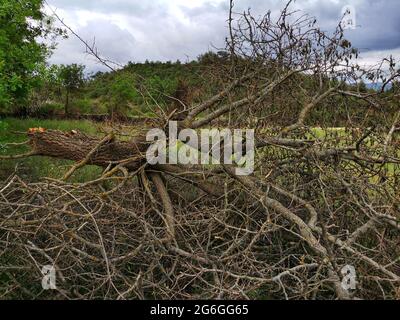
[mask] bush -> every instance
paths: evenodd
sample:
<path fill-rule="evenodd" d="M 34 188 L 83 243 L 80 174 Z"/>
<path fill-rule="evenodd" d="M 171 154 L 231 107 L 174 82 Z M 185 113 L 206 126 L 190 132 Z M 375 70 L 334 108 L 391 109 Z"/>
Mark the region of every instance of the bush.
<path fill-rule="evenodd" d="M 8 127 L 8 124 L 4 121 L 0 120 L 0 132 L 2 131 L 6 131 Z"/>
<path fill-rule="evenodd" d="M 71 104 L 71 109 L 72 113 L 79 114 L 85 114 L 96 113 L 94 110 L 92 102 L 90 99 L 85 98 L 83 99 L 78 99 L 74 100 Z"/>
<path fill-rule="evenodd" d="M 118 116 L 126 116 L 129 108 L 129 104 L 135 101 L 139 96 L 135 87 L 135 82 L 136 80 L 134 75 L 130 73 L 122 73 L 115 77 L 109 88 L 109 92 L 107 104 L 107 109 L 110 114 L 114 114 Z"/>
<path fill-rule="evenodd" d="M 49 102 L 40 106 L 36 109 L 32 115 L 32 116 L 40 118 L 46 118 L 62 114 L 64 109 L 64 108 L 63 104 L 54 102 Z"/>
<path fill-rule="evenodd" d="M 146 80 L 146 86 L 148 90 L 152 97 L 158 101 L 165 102 L 170 101 L 170 99 L 166 96 L 172 96 L 176 90 L 178 81 L 177 79 L 166 78 L 162 78 L 158 75 L 154 75 L 154 76 Z"/>

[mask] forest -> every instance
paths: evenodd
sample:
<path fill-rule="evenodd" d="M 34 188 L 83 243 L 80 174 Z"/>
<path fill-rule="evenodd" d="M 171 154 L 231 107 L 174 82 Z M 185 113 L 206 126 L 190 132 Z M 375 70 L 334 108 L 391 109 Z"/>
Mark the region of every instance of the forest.
<path fill-rule="evenodd" d="M 43 0 L 2 1 L 0 5 L 0 299 L 268 299 L 325 300 L 400 299 L 400 69 L 392 55 L 369 67 L 358 63 L 359 50 L 348 40 L 340 23 L 331 33 L 321 29 L 314 17 L 292 9 L 292 0 L 283 5 L 278 15 L 255 15 L 249 10 L 237 14 L 232 0 L 226 17 L 228 34 L 225 47 L 205 52 L 192 61 L 159 61 L 131 62 L 121 65 L 104 58 L 96 47 L 82 38 L 55 13 L 46 13 Z M 204 129 L 234 132 L 251 130 L 255 138 L 252 145 L 248 135 L 239 141 L 253 150 L 226 149 L 227 136 L 210 137 L 213 152 L 218 151 L 218 161 L 207 163 L 172 161 L 171 150 L 197 157 L 202 151 L 197 143 L 183 137 L 187 131 L 200 132 Z M 37 39 L 42 38 L 57 42 L 68 37 L 79 37 L 86 52 L 108 71 L 89 72 L 84 64 L 49 64 L 48 60 L 56 47 Z M 156 129 L 167 132 L 173 124 L 177 125 L 177 140 L 167 134 L 168 147 L 158 151 L 167 154 L 165 163 L 149 163 L 149 131 Z M 54 270 L 55 285 L 48 291 L 43 285 L 43 268 Z M 247 175 L 237 174 L 237 169 L 249 165 L 254 169 Z"/>

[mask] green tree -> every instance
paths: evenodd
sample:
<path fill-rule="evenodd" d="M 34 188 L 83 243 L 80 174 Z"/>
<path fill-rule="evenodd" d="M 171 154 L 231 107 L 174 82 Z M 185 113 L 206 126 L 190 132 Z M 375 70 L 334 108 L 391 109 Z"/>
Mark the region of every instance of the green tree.
<path fill-rule="evenodd" d="M 358 84 L 358 88 L 359 92 L 360 92 L 364 93 L 368 91 L 368 89 L 366 84 L 362 79 Z"/>
<path fill-rule="evenodd" d="M 69 107 L 71 94 L 76 92 L 83 86 L 84 82 L 84 72 L 85 66 L 76 64 L 69 65 L 60 65 L 59 76 L 62 85 L 65 91 L 65 115 L 70 113 Z"/>
<path fill-rule="evenodd" d="M 29 113 L 31 114 L 36 112 L 45 104 L 50 101 L 58 100 L 61 96 L 61 85 L 59 77 L 59 66 L 55 65 L 49 65 L 43 64 L 38 67 L 37 76 L 40 81 L 38 81 L 38 85 L 34 88 L 29 95 Z"/>
<path fill-rule="evenodd" d="M 210 51 L 204 53 L 199 55 L 197 59 L 200 64 L 207 65 L 212 64 L 218 61 L 219 59 L 219 57 L 217 53 Z"/>
<path fill-rule="evenodd" d="M 125 72 L 117 75 L 110 85 L 108 92 L 108 100 L 107 105 L 108 111 L 110 115 L 119 117 L 122 116 L 126 116 L 130 106 L 131 101 L 132 102 L 139 97 L 135 86 L 135 76 L 131 73 Z"/>
<path fill-rule="evenodd" d="M 39 69 L 51 52 L 51 47 L 43 43 L 37 41 L 38 37 L 45 38 L 52 34 L 61 34 L 62 30 L 52 28 L 52 20 L 43 13 L 42 8 L 43 0 L 0 0 L 0 111 L 10 111 L 19 109 L 27 113 L 27 99 L 31 90 L 39 84 Z"/>

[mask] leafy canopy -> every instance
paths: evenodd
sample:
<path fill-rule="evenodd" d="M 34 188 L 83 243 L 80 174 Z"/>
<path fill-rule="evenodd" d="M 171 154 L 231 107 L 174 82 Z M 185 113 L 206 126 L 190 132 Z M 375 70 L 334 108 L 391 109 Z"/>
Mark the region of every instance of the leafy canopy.
<path fill-rule="evenodd" d="M 84 72 L 85 66 L 77 64 L 71 64 L 69 65 L 61 65 L 59 68 L 59 75 L 60 81 L 62 85 L 68 92 L 72 92 L 79 89 L 84 83 Z"/>
<path fill-rule="evenodd" d="M 40 83 L 40 68 L 44 63 L 51 51 L 51 46 L 38 42 L 38 38 L 47 38 L 50 34 L 54 35 L 61 34 L 63 30 L 52 28 L 52 19 L 46 16 L 42 10 L 43 0 L 0 0 L 0 111 L 9 111 L 14 108 L 23 106 L 27 102 L 27 98 L 32 88 L 37 87 Z"/>

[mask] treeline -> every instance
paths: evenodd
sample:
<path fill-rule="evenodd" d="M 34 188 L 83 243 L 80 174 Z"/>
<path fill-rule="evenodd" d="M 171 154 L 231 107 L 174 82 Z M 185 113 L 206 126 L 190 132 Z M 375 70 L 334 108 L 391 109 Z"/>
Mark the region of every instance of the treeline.
<path fill-rule="evenodd" d="M 122 69 L 110 72 L 98 72 L 94 74 L 86 74 L 84 66 L 76 64 L 44 67 L 41 73 L 40 82 L 30 93 L 26 103 L 7 110 L 8 114 L 44 118 L 60 117 L 65 118 L 76 118 L 83 117 L 96 120 L 109 118 L 121 120 L 138 117 L 154 117 L 162 112 L 167 114 L 198 103 L 221 90 L 229 84 L 230 78 L 226 70 L 229 64 L 225 52 L 214 53 L 210 52 L 200 55 L 197 60 L 186 63 L 176 62 L 161 62 L 129 63 Z M 257 114 L 248 114 L 243 124 L 249 123 L 250 119 L 258 119 L 267 125 L 286 125 L 294 121 L 306 101 L 300 96 L 291 94 L 299 84 L 309 92 L 315 91 L 320 84 L 316 78 L 300 74 L 276 89 L 271 95 L 265 99 L 263 107 L 258 109 Z M 381 109 L 365 101 L 347 96 L 335 96 L 326 100 L 323 108 L 316 108 L 310 116 L 309 121 L 324 126 L 356 126 L 376 124 L 381 116 L 374 117 Z M 363 93 L 374 93 L 374 89 L 370 89 L 362 82 L 355 85 L 341 83 L 342 89 Z M 384 107 L 389 117 L 396 108 L 396 102 L 389 93 L 397 88 L 393 87 L 388 90 L 388 99 Z M 353 122 L 348 124 L 350 117 Z M 221 77 L 215 77 L 219 73 Z M 309 95 L 305 93 L 304 98 Z"/>
<path fill-rule="evenodd" d="M 143 116 L 144 117 L 152 117 L 161 110 L 168 111 L 175 106 L 181 107 L 180 101 L 186 104 L 198 102 L 207 96 L 216 92 L 217 88 L 212 85 L 212 79 L 207 75 L 209 69 L 221 62 L 223 55 L 219 53 L 206 53 L 194 61 L 182 63 L 178 60 L 174 62 L 154 62 L 136 63 L 130 62 L 120 70 L 108 72 L 99 72 L 92 74 L 85 73 L 85 66 L 76 64 L 66 65 L 55 65 L 44 67 L 40 70 L 40 80 L 30 93 L 29 98 L 18 104 L 2 109 L 2 113 L 11 113 L 18 116 L 45 117 L 61 116 L 66 117 L 75 117 L 81 115 L 108 115 L 118 118 Z"/>

